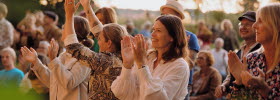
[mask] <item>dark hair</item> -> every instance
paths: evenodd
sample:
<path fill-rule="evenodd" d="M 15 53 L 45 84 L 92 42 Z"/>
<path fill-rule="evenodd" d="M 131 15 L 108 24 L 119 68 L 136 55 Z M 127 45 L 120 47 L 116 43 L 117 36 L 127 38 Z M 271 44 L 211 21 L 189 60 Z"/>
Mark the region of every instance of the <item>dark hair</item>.
<path fill-rule="evenodd" d="M 28 77 L 30 80 L 37 80 L 38 78 L 34 72 L 32 71 L 34 70 L 29 70 Z"/>
<path fill-rule="evenodd" d="M 54 20 L 52 21 L 56 21 L 58 19 L 58 15 L 55 13 L 51 11 L 44 11 L 44 15 L 49 17 L 50 18 Z"/>
<path fill-rule="evenodd" d="M 104 36 L 106 43 L 109 40 L 111 40 L 113 45 L 115 46 L 116 52 L 120 51 L 121 49 L 121 41 L 123 37 L 123 36 L 127 35 L 127 32 L 124 27 L 123 27 L 119 25 L 114 23 L 112 23 L 104 25 L 103 30 L 103 36 Z"/>
<path fill-rule="evenodd" d="M 104 18 L 104 23 L 102 24 L 116 23 L 117 23 L 116 13 L 114 9 L 106 7 L 105 7 L 98 9 L 95 13 L 96 16 L 98 13 L 102 14 L 102 15 Z"/>
<path fill-rule="evenodd" d="M 92 47 L 93 45 L 93 40 L 92 40 L 87 37 L 90 33 L 89 23 L 88 23 L 87 19 L 84 18 L 79 16 L 75 16 L 74 19 L 74 25 L 75 31 L 77 35 L 77 37 L 80 43 L 81 42 L 84 46 L 88 47 Z"/>
<path fill-rule="evenodd" d="M 38 53 L 38 57 L 42 63 L 42 64 L 47 65 L 49 62 L 48 58 L 46 56 L 39 54 Z M 28 77 L 30 80 L 34 80 L 38 79 L 36 75 L 33 71 L 34 70 L 29 70 Z M 30 65 L 33 66 L 33 65 L 34 64 Z"/>
<path fill-rule="evenodd" d="M 173 42 L 170 47 L 169 50 L 164 53 L 163 52 L 162 59 L 165 60 L 167 62 L 181 57 L 186 58 L 188 54 L 187 44 L 186 39 L 184 28 L 180 18 L 176 16 L 172 15 L 162 15 L 156 19 L 156 21 L 160 21 L 165 27 L 168 31 L 168 34 L 173 38 Z"/>

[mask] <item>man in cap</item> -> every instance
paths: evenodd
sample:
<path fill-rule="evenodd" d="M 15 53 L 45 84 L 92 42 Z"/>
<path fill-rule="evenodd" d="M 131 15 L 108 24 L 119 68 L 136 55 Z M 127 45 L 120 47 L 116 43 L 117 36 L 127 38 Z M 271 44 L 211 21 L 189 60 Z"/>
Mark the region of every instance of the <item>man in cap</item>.
<path fill-rule="evenodd" d="M 239 33 L 241 37 L 241 38 L 245 40 L 245 43 L 237 53 L 237 57 L 238 55 L 239 59 L 242 59 L 244 57 L 246 57 L 248 53 L 252 52 L 260 48 L 261 46 L 260 44 L 256 42 L 256 35 L 255 31 L 252 27 L 256 20 L 256 13 L 252 11 L 248 11 L 238 18 L 239 22 L 240 20 L 239 27 Z M 218 99 L 219 98 L 226 94 L 231 92 L 230 88 L 229 87 L 237 84 L 232 83 L 236 80 L 235 79 L 232 75 L 233 74 L 228 74 L 226 78 L 222 84 L 223 85 L 218 86 L 215 91 L 215 95 Z"/>
<path fill-rule="evenodd" d="M 183 13 L 184 11 L 182 6 L 178 1 L 172 0 L 167 0 L 166 4 L 162 6 L 161 5 L 160 11 L 162 16 L 163 15 L 169 14 L 174 15 L 180 18 L 181 18 L 182 21 L 185 17 Z M 190 52 L 189 58 L 190 57 L 192 61 L 189 62 L 193 63 L 194 59 L 195 61 L 196 56 L 199 51 L 200 47 L 198 41 L 197 36 L 191 32 L 190 32 L 186 30 L 186 35 L 188 38 L 188 44 Z M 192 67 L 194 66 L 192 65 L 194 64 L 190 64 L 190 74 L 188 90 L 189 92 L 186 98 L 187 99 L 188 99 L 192 84 L 192 76 L 194 71 Z"/>

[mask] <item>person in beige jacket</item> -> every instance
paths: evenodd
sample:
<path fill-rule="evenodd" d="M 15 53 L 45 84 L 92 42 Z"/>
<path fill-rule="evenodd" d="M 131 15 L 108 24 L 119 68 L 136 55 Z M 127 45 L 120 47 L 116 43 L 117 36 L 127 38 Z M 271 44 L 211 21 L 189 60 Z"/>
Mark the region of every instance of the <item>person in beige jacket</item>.
<path fill-rule="evenodd" d="M 72 55 L 66 52 L 61 53 L 58 58 L 57 56 L 59 45 L 55 42 L 54 38 L 51 42 L 51 46 L 49 48 L 49 55 L 48 55 L 51 61 L 48 65 L 49 66 L 44 65 L 38 60 L 36 51 L 35 50 L 31 48 L 31 52 L 26 46 L 21 49 L 23 56 L 27 61 L 31 62 L 34 66 L 35 67 L 31 68 L 39 79 L 41 81 L 50 88 L 50 100 L 87 100 L 88 98 L 88 82 L 91 70 L 87 67 L 81 64 L 76 58 L 72 57 Z M 91 41 L 93 40 L 87 40 L 87 35 L 90 33 L 89 28 L 88 22 L 85 18 L 79 17 L 74 17 L 75 22 L 74 26 L 76 30 L 78 40 L 80 40 L 81 44 L 82 44 L 88 47 L 91 47 L 93 43 Z M 69 43 L 67 42 L 73 40 L 67 40 L 66 38 L 65 43 Z"/>

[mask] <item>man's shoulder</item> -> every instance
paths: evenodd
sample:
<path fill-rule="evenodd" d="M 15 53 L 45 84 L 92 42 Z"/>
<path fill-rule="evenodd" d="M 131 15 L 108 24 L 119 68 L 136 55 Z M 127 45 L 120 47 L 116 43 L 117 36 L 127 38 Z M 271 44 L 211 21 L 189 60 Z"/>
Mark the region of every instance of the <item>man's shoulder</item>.
<path fill-rule="evenodd" d="M 12 70 L 14 74 L 18 74 L 24 76 L 24 74 L 20 69 L 16 68 L 15 68 Z"/>
<path fill-rule="evenodd" d="M 0 23 L 3 23 L 0 25 L 10 26 L 8 27 L 12 27 L 14 26 L 10 23 L 12 22 L 7 21 L 9 20 L 3 19 Z"/>
<path fill-rule="evenodd" d="M 196 35 L 193 33 L 189 31 L 185 30 L 187 36 L 190 36 L 190 41 L 189 39 L 188 45 L 191 50 L 195 50 L 197 53 L 200 49 L 200 47 L 198 43 L 198 39 Z"/>
<path fill-rule="evenodd" d="M 196 38 L 196 35 L 192 32 L 185 30 L 186 35 L 195 36 Z"/>

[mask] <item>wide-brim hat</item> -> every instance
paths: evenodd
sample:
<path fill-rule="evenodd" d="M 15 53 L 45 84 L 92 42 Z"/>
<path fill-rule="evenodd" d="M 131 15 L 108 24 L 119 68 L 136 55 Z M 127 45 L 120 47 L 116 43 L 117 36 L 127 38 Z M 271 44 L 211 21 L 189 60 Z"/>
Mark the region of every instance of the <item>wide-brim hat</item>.
<path fill-rule="evenodd" d="M 185 18 L 185 15 L 183 14 L 184 10 L 182 5 L 177 1 L 173 0 L 168 0 L 165 5 L 164 5 L 160 7 L 160 9 L 161 13 L 164 8 L 169 8 L 175 11 L 180 14 L 182 20 L 183 19 Z"/>

